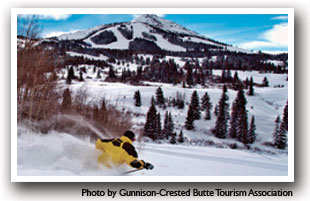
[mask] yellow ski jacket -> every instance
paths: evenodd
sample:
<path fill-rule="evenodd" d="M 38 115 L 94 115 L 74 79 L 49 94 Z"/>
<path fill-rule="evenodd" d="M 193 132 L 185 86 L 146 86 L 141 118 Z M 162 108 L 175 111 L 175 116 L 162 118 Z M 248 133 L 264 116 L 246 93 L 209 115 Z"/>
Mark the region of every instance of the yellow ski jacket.
<path fill-rule="evenodd" d="M 127 136 L 123 136 L 119 138 L 109 139 L 108 140 L 102 139 L 98 139 L 96 142 L 96 148 L 104 152 L 98 157 L 98 162 L 101 163 L 110 168 L 113 166 L 118 166 L 124 163 L 125 163 L 134 168 L 141 169 L 143 168 L 145 164 L 143 160 L 138 160 L 138 155 L 133 145 L 132 146 L 132 142 Z"/>

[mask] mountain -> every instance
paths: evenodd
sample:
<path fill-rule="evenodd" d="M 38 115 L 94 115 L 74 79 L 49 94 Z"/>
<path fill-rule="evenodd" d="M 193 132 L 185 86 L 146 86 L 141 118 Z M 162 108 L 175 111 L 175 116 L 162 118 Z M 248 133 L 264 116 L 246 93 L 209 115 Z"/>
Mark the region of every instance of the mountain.
<path fill-rule="evenodd" d="M 208 38 L 173 22 L 151 14 L 146 14 L 138 17 L 129 22 L 116 23 L 97 26 L 86 30 L 82 30 L 72 33 L 64 34 L 54 39 L 60 41 L 77 40 L 83 42 L 87 46 L 92 48 L 124 50 L 128 50 L 156 52 L 161 51 L 184 52 L 205 52 L 209 50 L 224 50 L 251 53 L 250 51 L 234 47 Z"/>
<path fill-rule="evenodd" d="M 240 48 L 218 41 L 212 39 L 188 29 L 176 23 L 151 14 L 144 14 L 128 22 L 121 22 L 101 25 L 88 29 L 65 34 L 55 37 L 42 39 L 38 44 L 50 50 L 56 50 L 57 60 L 62 67 L 70 65 L 77 66 L 83 64 L 94 65 L 100 67 L 118 67 L 114 64 L 121 62 L 125 66 L 131 66 L 135 57 L 143 55 L 152 55 L 149 60 L 171 56 L 178 60 L 182 60 L 193 61 L 198 59 L 202 59 L 210 68 L 219 69 L 223 68 L 237 70 L 272 70 L 279 64 L 286 68 L 287 54 L 277 55 L 271 55 L 259 52 L 254 52 Z M 150 64 L 150 62 L 142 61 L 140 65 Z M 140 64 L 140 61 L 135 62 Z M 281 69 L 276 71 L 282 71 Z"/>

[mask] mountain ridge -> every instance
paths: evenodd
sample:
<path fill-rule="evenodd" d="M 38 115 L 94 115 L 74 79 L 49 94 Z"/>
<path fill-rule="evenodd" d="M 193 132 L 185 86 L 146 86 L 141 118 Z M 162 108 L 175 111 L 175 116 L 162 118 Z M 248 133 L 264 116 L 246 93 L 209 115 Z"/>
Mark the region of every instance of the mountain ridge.
<path fill-rule="evenodd" d="M 177 52 L 183 52 L 192 51 L 196 49 L 201 49 L 201 51 L 206 51 L 209 49 L 222 49 L 230 51 L 234 51 L 247 53 L 251 53 L 253 52 L 243 49 L 237 48 L 227 44 L 213 40 L 193 31 L 190 30 L 174 22 L 157 16 L 153 14 L 144 14 L 128 22 L 122 22 L 100 25 L 88 29 L 76 31 L 76 32 L 61 35 L 55 38 L 60 41 L 63 40 L 80 40 L 85 42 L 94 48 L 115 49 L 130 49 L 130 44 L 135 43 L 135 40 L 143 40 L 146 44 L 155 43 L 154 47 L 157 46 L 155 49 L 167 50 Z M 113 37 L 114 39 L 103 41 L 99 39 L 102 38 Z M 99 35 L 103 32 L 102 36 Z"/>

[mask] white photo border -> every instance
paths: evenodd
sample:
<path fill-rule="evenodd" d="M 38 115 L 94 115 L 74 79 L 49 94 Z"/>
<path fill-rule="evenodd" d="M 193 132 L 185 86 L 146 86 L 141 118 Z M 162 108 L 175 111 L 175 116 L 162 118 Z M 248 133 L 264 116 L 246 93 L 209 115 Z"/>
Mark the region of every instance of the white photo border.
<path fill-rule="evenodd" d="M 12 8 L 11 11 L 11 182 L 294 182 L 294 9 L 292 8 Z M 133 176 L 118 176 L 18 176 L 17 173 L 17 42 L 16 38 L 17 34 L 17 15 L 22 14 L 56 14 L 61 14 L 288 14 L 288 66 L 289 64 L 288 72 L 289 76 L 288 91 L 288 101 L 290 104 L 289 111 L 288 150 L 288 176 Z"/>

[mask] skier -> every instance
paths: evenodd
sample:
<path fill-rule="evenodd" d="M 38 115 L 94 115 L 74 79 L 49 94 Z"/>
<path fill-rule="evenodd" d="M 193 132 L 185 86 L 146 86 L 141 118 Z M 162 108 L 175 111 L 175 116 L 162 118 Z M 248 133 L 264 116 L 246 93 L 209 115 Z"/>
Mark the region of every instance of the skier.
<path fill-rule="evenodd" d="M 119 138 L 107 139 L 98 139 L 96 142 L 96 148 L 104 152 L 98 157 L 98 162 L 101 163 L 110 168 L 112 168 L 112 166 L 118 166 L 124 163 L 125 163 L 134 168 L 141 169 L 145 169 L 149 170 L 153 169 L 153 165 L 142 160 L 138 160 L 138 156 L 136 151 L 132 143 L 135 139 L 135 134 L 131 131 L 126 131 L 123 135 L 123 136 Z"/>

